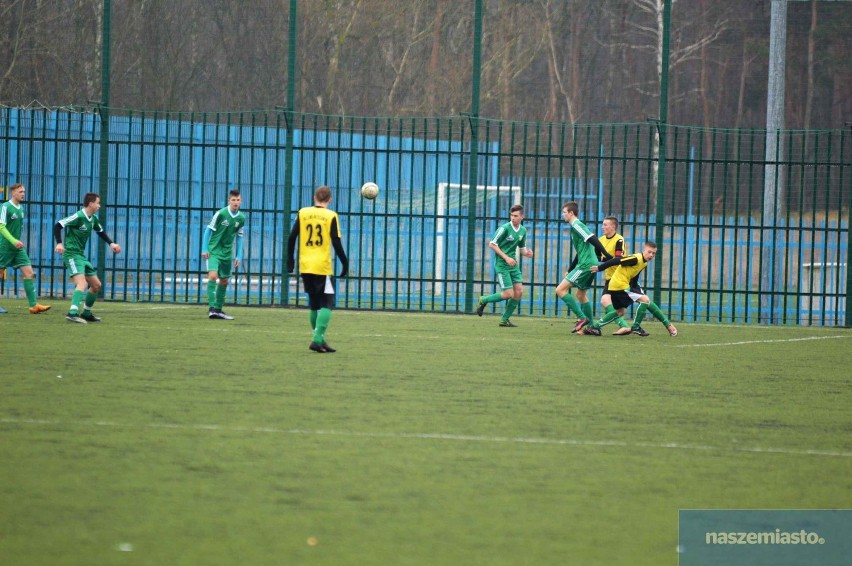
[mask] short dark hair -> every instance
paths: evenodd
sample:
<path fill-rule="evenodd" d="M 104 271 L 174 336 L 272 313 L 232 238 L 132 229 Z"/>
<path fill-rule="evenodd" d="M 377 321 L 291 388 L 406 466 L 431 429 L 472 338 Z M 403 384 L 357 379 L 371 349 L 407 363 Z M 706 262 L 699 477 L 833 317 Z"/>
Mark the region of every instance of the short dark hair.
<path fill-rule="evenodd" d="M 85 207 L 99 199 L 100 199 L 99 194 L 91 192 L 85 195 L 83 201 L 83 207 Z"/>
<path fill-rule="evenodd" d="M 514 204 L 510 209 L 510 214 L 515 212 L 519 211 L 523 212 L 524 209 L 522 205 L 518 204 Z"/>
<path fill-rule="evenodd" d="M 617 228 L 619 224 L 619 223 L 617 218 L 613 216 L 606 216 L 604 219 L 605 221 L 608 220 L 612 221 L 615 225 Z"/>
<path fill-rule="evenodd" d="M 657 249 L 657 246 L 655 242 L 653 241 L 647 240 L 644 244 L 645 247 L 648 247 L 652 249 Z"/>
<path fill-rule="evenodd" d="M 331 198 L 331 187 L 324 185 L 317 188 L 314 195 L 314 199 L 318 202 L 329 202 Z"/>
<path fill-rule="evenodd" d="M 574 201 L 571 201 L 564 203 L 561 209 L 564 210 L 566 209 L 576 216 L 578 216 L 579 208 L 578 204 Z"/>
<path fill-rule="evenodd" d="M 233 189 L 229 191 L 229 198 L 232 197 L 241 196 L 240 190 L 238 189 Z"/>

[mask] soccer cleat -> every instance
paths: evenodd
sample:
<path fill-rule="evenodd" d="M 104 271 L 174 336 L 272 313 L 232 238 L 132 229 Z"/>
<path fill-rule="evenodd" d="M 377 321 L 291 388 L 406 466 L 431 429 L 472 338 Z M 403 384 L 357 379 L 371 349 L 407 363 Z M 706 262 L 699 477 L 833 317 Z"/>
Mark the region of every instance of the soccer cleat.
<path fill-rule="evenodd" d="M 601 336 L 602 334 L 600 329 L 592 326 L 587 326 L 587 327 L 580 329 L 578 332 L 579 335 L 590 336 Z"/>
<path fill-rule="evenodd" d="M 588 318 L 581 318 L 583 319 L 578 319 L 573 330 L 572 329 L 572 333 L 578 333 L 580 330 L 591 322 Z"/>
<path fill-rule="evenodd" d="M 312 341 L 309 346 L 309 349 L 314 352 L 319 353 L 326 353 L 327 351 L 322 345 L 316 344 L 316 343 Z"/>
<path fill-rule="evenodd" d="M 232 320 L 235 318 L 231 316 L 226 314 L 222 310 L 218 309 L 210 309 L 208 313 L 208 318 L 213 319 Z"/>
<path fill-rule="evenodd" d="M 327 342 L 323 342 L 322 347 L 326 353 L 333 353 L 337 351 L 337 350 L 331 347 Z"/>
<path fill-rule="evenodd" d="M 478 305 L 476 309 L 476 313 L 479 317 L 483 316 L 485 307 L 486 307 L 487 303 L 483 302 L 481 298 L 478 302 Z"/>
<path fill-rule="evenodd" d="M 96 316 L 90 312 L 85 312 L 80 315 L 80 318 L 84 319 L 87 322 L 96 323 L 101 322 L 101 318 Z"/>
<path fill-rule="evenodd" d="M 0 314 L 7 314 L 8 312 L 8 311 L 1 307 L 0 308 Z"/>
<path fill-rule="evenodd" d="M 70 322 L 81 324 L 87 324 L 87 321 L 81 317 L 76 314 L 68 313 L 65 318 Z"/>
<path fill-rule="evenodd" d="M 640 336 L 645 337 L 649 336 L 649 333 L 639 326 L 640 327 L 635 327 L 631 329 L 632 333 Z"/>
<path fill-rule="evenodd" d="M 500 327 L 518 327 L 509 320 L 502 320 L 498 323 Z"/>
<path fill-rule="evenodd" d="M 613 335 L 618 336 L 623 336 L 630 335 L 632 332 L 630 327 L 622 327 L 624 328 L 619 328 L 615 333 L 614 331 Z"/>
<path fill-rule="evenodd" d="M 675 337 L 678 335 L 678 331 L 674 325 L 670 323 L 667 327 L 667 329 L 671 337 Z"/>
<path fill-rule="evenodd" d="M 46 311 L 50 310 L 51 306 L 49 305 L 42 305 L 37 303 L 37 304 L 32 307 L 29 308 L 29 312 L 32 314 L 39 314 Z"/>

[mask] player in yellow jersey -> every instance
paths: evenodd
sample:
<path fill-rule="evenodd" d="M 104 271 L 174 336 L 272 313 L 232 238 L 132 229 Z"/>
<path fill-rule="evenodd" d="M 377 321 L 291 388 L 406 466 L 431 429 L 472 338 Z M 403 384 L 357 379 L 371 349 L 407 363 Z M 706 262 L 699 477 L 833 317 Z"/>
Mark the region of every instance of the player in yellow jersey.
<path fill-rule="evenodd" d="M 606 216 L 602 222 L 603 234 L 599 239 L 604 248 L 611 256 L 620 258 L 625 256 L 627 252 L 623 237 L 618 231 L 619 222 L 617 218 L 613 216 Z M 610 280 L 618 268 L 618 266 L 613 266 L 608 268 L 604 271 L 605 281 L 603 295 L 609 295 L 609 286 Z M 614 320 L 620 328 L 629 328 L 629 326 L 621 315 Z M 603 303 L 603 296 L 600 302 L 605 309 L 608 308 Z M 602 256 L 601 261 L 605 260 Z M 629 334 L 629 332 L 621 334 Z"/>
<path fill-rule="evenodd" d="M 299 269 L 305 290 L 309 297 L 310 321 L 314 334 L 308 349 L 318 353 L 331 353 L 337 351 L 325 341 L 325 334 L 330 322 L 334 305 L 335 285 L 331 252 L 333 248 L 342 265 L 339 278 L 346 277 L 348 270 L 348 260 L 342 245 L 339 221 L 336 213 L 328 208 L 332 200 L 331 189 L 327 186 L 321 186 L 316 189 L 313 199 L 314 205 L 299 210 L 289 236 L 287 268 L 291 274 L 295 271 L 295 256 L 296 240 L 299 240 Z"/>
<path fill-rule="evenodd" d="M 640 303 L 631 329 L 621 328 L 615 334 L 627 334 L 632 333 L 642 336 L 650 335 L 640 327 L 646 311 L 650 310 L 653 315 L 665 326 L 672 337 L 677 336 L 677 330 L 661 310 L 644 292 L 638 282 L 639 275 L 647 266 L 657 253 L 657 245 L 651 241 L 646 241 L 642 252 L 619 258 L 614 258 L 591 268 L 593 273 L 614 266 L 618 266 L 616 271 L 610 280 L 609 293 L 603 296 L 602 303 L 606 309 L 606 314 L 599 320 L 580 330 L 578 334 L 601 336 L 601 327 L 611 322 L 624 313 L 625 309 L 635 302 Z"/>

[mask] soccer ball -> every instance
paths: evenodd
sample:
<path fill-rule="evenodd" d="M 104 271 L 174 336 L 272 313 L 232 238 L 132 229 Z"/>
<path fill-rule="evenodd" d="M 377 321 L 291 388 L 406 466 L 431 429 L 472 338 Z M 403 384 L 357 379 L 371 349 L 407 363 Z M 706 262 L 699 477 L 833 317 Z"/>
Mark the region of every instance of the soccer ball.
<path fill-rule="evenodd" d="M 377 197 L 379 192 L 379 188 L 377 184 L 373 182 L 367 182 L 362 185 L 360 190 L 361 196 L 367 199 L 373 200 Z"/>

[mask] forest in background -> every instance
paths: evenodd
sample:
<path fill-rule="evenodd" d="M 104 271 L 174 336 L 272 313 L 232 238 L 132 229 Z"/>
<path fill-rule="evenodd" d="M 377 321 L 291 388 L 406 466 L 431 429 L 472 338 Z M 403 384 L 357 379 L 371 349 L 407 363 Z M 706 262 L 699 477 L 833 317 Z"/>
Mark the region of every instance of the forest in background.
<path fill-rule="evenodd" d="M 512 120 L 573 123 L 638 122 L 659 114 L 661 25 L 662 0 L 484 0 L 480 117 Z M 298 51 L 295 111 L 356 116 L 451 116 L 470 111 L 473 56 L 474 2 L 467 0 L 316 0 L 298 2 L 297 37 Z M 172 111 L 234 111 L 286 105 L 290 0 L 111 0 L 111 106 Z M 670 123 L 727 128 L 765 128 L 770 12 L 770 0 L 672 0 L 669 117 Z M 101 98 L 103 0 L 0 0 L 0 106 L 80 106 Z M 786 53 L 785 127 L 793 129 L 842 128 L 852 116 L 852 2 L 821 0 L 789 2 Z"/>

